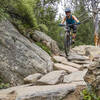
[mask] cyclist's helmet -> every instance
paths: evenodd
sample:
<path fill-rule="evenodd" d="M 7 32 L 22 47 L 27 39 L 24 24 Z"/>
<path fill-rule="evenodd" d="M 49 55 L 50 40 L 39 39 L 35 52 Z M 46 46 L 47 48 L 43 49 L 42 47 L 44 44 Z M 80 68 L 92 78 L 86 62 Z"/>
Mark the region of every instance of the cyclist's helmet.
<path fill-rule="evenodd" d="M 65 11 L 65 13 L 71 13 L 71 9 L 70 8 L 66 8 Z"/>

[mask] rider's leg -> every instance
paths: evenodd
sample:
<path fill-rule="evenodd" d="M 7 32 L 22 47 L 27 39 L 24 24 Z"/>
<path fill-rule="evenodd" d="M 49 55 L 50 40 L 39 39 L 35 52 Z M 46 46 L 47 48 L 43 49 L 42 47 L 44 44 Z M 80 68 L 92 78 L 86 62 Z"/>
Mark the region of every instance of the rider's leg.
<path fill-rule="evenodd" d="M 73 26 L 73 29 L 72 40 L 74 44 L 76 36 L 77 26 L 76 25 Z"/>

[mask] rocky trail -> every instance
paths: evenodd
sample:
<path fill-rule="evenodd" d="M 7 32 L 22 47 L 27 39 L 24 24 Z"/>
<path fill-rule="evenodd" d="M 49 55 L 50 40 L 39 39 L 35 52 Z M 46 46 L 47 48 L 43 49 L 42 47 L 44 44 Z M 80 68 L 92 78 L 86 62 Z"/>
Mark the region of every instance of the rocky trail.
<path fill-rule="evenodd" d="M 9 82 L 12 86 L 11 88 L 0 90 L 0 100 L 81 100 L 79 99 L 78 99 L 80 95 L 80 90 L 86 87 L 86 82 L 84 81 L 84 77 L 88 76 L 87 78 L 89 81 L 90 77 L 91 76 L 87 75 L 86 75 L 89 70 L 92 70 L 94 74 L 95 73 L 97 74 L 100 72 L 98 68 L 100 67 L 100 64 L 96 65 L 95 63 L 100 62 L 100 48 L 98 47 L 93 46 L 89 45 L 85 45 L 77 46 L 70 51 L 68 58 L 65 57 L 64 54 L 60 54 L 57 46 L 55 41 L 51 41 L 53 40 L 47 36 L 45 38 L 45 34 L 43 34 L 41 38 L 38 38 L 38 36 L 40 36 L 36 30 L 33 36 L 40 40 L 36 40 L 38 41 L 42 41 L 43 43 L 47 43 L 46 45 L 50 48 L 51 48 L 53 52 L 58 54 L 60 55 L 53 55 L 52 57 L 49 55 L 43 50 L 33 42 L 31 42 L 17 31 L 9 21 L 5 21 L 7 22 L 0 23 L 0 74 L 2 79 L 3 77 L 4 81 Z M 96 67 L 94 72 L 93 67 L 93 66 L 97 66 L 97 69 Z M 56 45 L 56 48 L 54 48 L 54 45 Z"/>
<path fill-rule="evenodd" d="M 89 67 L 94 64 L 97 59 L 100 59 L 99 57 L 100 53 L 100 48 L 93 46 L 87 46 L 83 45 L 85 46 L 79 46 L 72 49 L 69 56 L 67 58 L 63 56 L 53 56 L 52 58 L 54 62 L 54 67 L 53 71 L 50 72 L 44 75 L 39 73 L 38 73 L 31 75 L 27 76 L 29 77 L 24 78 L 24 81 L 26 85 L 19 86 L 10 88 L 5 90 L 1 90 L 0 93 L 0 100 L 80 100 L 79 98 L 80 92 L 79 92 L 81 90 L 77 90 L 77 87 L 81 86 L 82 89 L 84 89 L 86 85 L 85 80 L 84 82 L 84 77 L 86 74 Z M 75 92 L 73 91 L 78 91 L 78 93 L 76 92 L 75 93 L 77 94 L 70 94 L 73 93 Z M 78 96 L 75 96 L 76 95 Z"/>
<path fill-rule="evenodd" d="M 98 47 L 92 46 L 86 45 L 88 46 L 84 45 L 82 46 L 78 46 L 77 48 L 77 46 L 71 50 L 68 57 L 67 58 L 63 56 L 53 56 L 54 61 L 55 59 L 54 67 L 57 69 L 61 69 L 65 70 L 69 73 L 70 73 L 80 70 L 86 69 L 97 59 L 99 59 L 100 52 L 100 48 Z"/>

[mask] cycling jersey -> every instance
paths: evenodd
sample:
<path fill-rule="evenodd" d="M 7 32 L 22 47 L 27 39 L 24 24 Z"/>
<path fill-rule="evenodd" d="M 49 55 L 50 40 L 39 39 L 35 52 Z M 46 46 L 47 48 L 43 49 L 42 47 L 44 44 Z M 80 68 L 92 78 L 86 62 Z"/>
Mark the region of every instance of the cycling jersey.
<path fill-rule="evenodd" d="M 74 20 L 72 14 L 69 19 L 66 15 L 66 23 L 69 24 L 73 24 L 77 22 Z"/>

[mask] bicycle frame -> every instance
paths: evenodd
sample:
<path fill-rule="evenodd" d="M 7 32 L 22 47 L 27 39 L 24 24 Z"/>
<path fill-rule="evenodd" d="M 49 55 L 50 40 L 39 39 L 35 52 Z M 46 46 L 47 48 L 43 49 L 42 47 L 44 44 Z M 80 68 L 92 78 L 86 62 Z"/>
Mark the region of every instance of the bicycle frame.
<path fill-rule="evenodd" d="M 72 43 L 72 38 L 71 31 L 66 31 L 64 38 L 64 47 L 66 56 L 68 56 L 68 54 L 70 50 Z"/>
<path fill-rule="evenodd" d="M 66 32 L 64 38 L 64 47 L 66 56 L 68 56 L 68 54 L 70 50 L 72 43 L 72 39 L 71 30 L 68 30 L 69 27 L 73 25 L 79 25 L 77 24 L 69 24 L 67 25 L 63 24 L 58 25 L 66 28 Z"/>

